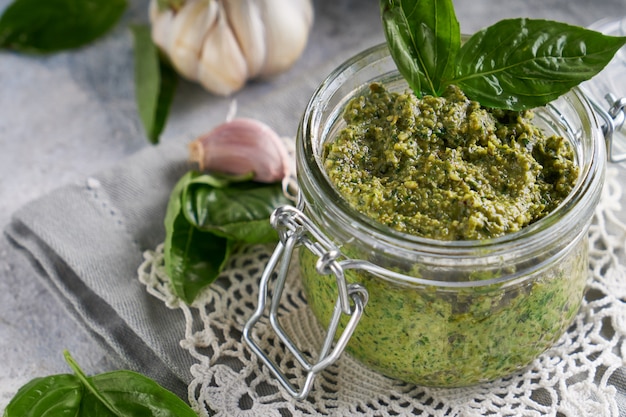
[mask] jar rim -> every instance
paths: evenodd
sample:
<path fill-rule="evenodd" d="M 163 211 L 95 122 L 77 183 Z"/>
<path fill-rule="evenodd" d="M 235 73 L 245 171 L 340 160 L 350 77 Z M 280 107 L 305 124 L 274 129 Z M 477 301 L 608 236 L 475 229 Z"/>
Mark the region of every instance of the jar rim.
<path fill-rule="evenodd" d="M 446 255 L 463 254 L 470 250 L 495 250 L 504 249 L 513 242 L 528 241 L 530 237 L 541 238 L 548 233 L 560 228 L 567 228 L 568 219 L 576 218 L 575 213 L 579 211 L 579 201 L 586 195 L 598 187 L 598 182 L 603 182 L 604 167 L 606 160 L 605 151 L 599 138 L 601 134 L 598 122 L 586 97 L 577 86 L 564 95 L 580 106 L 579 117 L 588 119 L 585 124 L 589 130 L 583 134 L 592 136 L 590 154 L 585 156 L 577 182 L 571 192 L 557 208 L 544 217 L 518 231 L 494 238 L 478 240 L 441 240 L 417 236 L 401 232 L 378 222 L 359 212 L 348 204 L 333 186 L 316 156 L 313 145 L 321 133 L 315 129 L 315 123 L 320 121 L 320 113 L 323 109 L 321 103 L 328 91 L 338 87 L 342 80 L 351 76 L 364 61 L 375 61 L 389 56 L 387 45 L 383 43 L 369 48 L 350 58 L 336 68 L 321 84 L 309 100 L 299 127 L 297 151 L 299 170 L 299 182 L 317 181 L 321 199 L 326 205 L 324 209 L 331 215 L 341 216 L 345 213 L 353 226 L 361 231 L 390 244 L 432 252 L 432 250 L 443 251 Z M 307 154 L 313 158 L 304 158 Z"/>

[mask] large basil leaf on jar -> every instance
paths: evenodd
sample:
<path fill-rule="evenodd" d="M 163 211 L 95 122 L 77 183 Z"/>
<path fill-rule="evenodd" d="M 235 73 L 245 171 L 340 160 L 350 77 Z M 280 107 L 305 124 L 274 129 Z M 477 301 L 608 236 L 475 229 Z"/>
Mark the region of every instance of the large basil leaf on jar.
<path fill-rule="evenodd" d="M 460 31 L 452 0 L 381 0 L 380 4 L 382 21 L 388 46 L 392 57 L 400 73 L 404 77 L 415 94 L 420 97 L 424 94 L 440 95 L 450 79 L 454 78 L 456 57 L 460 47 Z"/>
<path fill-rule="evenodd" d="M 515 110 L 521 110 L 541 106 L 555 99 L 580 83 L 591 78 L 603 69 L 626 41 L 625 37 L 612 37 L 583 28 L 553 21 L 520 18 L 503 20 L 474 34 L 462 47 L 458 56 L 458 69 L 455 81 L 471 99 L 481 102 L 482 106 Z"/>

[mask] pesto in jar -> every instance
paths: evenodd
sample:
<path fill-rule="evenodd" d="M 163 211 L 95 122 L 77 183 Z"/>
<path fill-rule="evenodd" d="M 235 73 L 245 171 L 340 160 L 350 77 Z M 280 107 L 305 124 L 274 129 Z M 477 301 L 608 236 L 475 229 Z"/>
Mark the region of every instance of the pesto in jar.
<path fill-rule="evenodd" d="M 451 86 L 442 97 L 417 98 L 411 93 L 390 93 L 378 84 L 372 84 L 368 94 L 351 99 L 344 112 L 345 127 L 325 145 L 323 159 L 328 177 L 346 201 L 358 211 L 379 222 L 404 233 L 440 240 L 483 240 L 513 233 L 549 214 L 566 198 L 576 184 L 579 169 L 572 146 L 564 137 L 546 135 L 532 122 L 533 113 L 486 109 L 467 99 L 459 89 Z M 588 240 L 585 231 L 568 240 L 543 249 L 537 257 L 489 261 L 470 268 L 447 262 L 433 265 L 419 259 L 399 261 L 392 252 L 378 252 L 349 239 L 337 243 L 346 258 L 364 260 L 405 275 L 433 281 L 433 285 L 420 284 L 349 268 L 343 271 L 347 282 L 360 284 L 368 290 L 369 302 L 345 350 L 369 367 L 391 377 L 422 385 L 445 387 L 465 386 L 500 378 L 522 368 L 555 343 L 571 323 L 580 306 L 587 279 Z M 318 256 L 308 250 L 299 249 L 299 265 L 307 302 L 323 327 L 328 326 L 338 294 L 335 276 L 317 273 Z M 437 285 L 437 281 L 472 282 L 501 277 L 517 277 L 502 284 L 449 287 Z"/>
<path fill-rule="evenodd" d="M 369 299 L 363 314 L 346 348 L 348 353 L 367 366 L 387 376 L 421 385 L 439 387 L 461 387 L 489 381 L 506 376 L 524 367 L 556 343 L 571 323 L 580 307 L 587 278 L 587 262 L 588 240 L 585 235 L 557 261 L 528 275 L 522 283 L 509 287 L 492 286 L 450 290 L 432 287 L 404 285 L 359 270 L 346 270 L 345 276 L 348 283 L 358 283 L 368 289 Z M 337 296 L 337 285 L 333 275 L 320 276 L 316 271 L 317 257 L 307 250 L 299 250 L 300 271 L 308 305 L 323 326 L 328 327 Z M 340 331 L 348 320 L 345 315 Z"/>
<path fill-rule="evenodd" d="M 367 216 L 404 233 L 441 240 L 471 240 L 491 238 L 514 232 L 538 220 L 554 209 L 570 192 L 579 173 L 570 143 L 560 136 L 546 136 L 532 123 L 533 113 L 486 109 L 468 99 L 456 86 L 450 86 L 441 97 L 424 96 L 420 100 L 411 93 L 390 93 L 378 84 L 371 84 L 370 93 L 353 99 L 343 113 L 346 124 L 336 139 L 326 144 L 324 162 L 330 180 L 350 205 Z"/>

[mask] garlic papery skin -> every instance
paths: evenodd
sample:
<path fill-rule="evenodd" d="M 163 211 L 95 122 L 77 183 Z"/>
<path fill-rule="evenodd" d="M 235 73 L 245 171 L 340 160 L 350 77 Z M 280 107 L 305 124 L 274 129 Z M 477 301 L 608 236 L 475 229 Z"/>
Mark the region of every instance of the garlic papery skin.
<path fill-rule="evenodd" d="M 217 17 L 214 25 L 206 32 L 197 64 L 197 79 L 204 88 L 216 94 L 226 96 L 241 89 L 247 80 L 247 65 L 236 38 L 229 25 L 225 10 L 221 3 L 217 3 L 218 7 Z M 208 3 L 216 4 L 215 0 Z"/>
<path fill-rule="evenodd" d="M 267 49 L 265 63 L 260 73 L 262 77 L 271 76 L 286 71 L 301 54 L 307 43 L 309 31 L 302 31 L 302 26 L 310 28 L 313 22 L 313 9 L 310 0 L 263 0 L 262 19 L 266 23 L 265 41 Z"/>
<path fill-rule="evenodd" d="M 253 78 L 257 76 L 264 67 L 266 59 L 267 51 L 265 38 L 266 24 L 264 23 L 259 1 L 224 0 L 223 2 L 230 25 L 236 37 L 247 65 L 247 78 Z"/>
<path fill-rule="evenodd" d="M 253 173 L 253 180 L 260 182 L 271 183 L 281 181 L 290 175 L 290 155 L 284 142 L 273 129 L 258 120 L 246 118 L 236 118 L 219 125 L 207 133 L 200 136 L 189 145 L 190 161 L 198 163 L 200 170 L 235 175 L 244 175 Z"/>
<path fill-rule="evenodd" d="M 185 77 L 190 79 L 197 78 L 197 58 L 204 43 L 204 34 L 214 26 L 218 17 L 218 9 L 216 5 L 212 4 L 207 7 L 201 2 L 194 2 L 183 8 L 173 18 L 171 26 L 171 33 L 175 36 L 170 36 L 164 35 L 167 43 L 167 48 L 170 52 L 169 56 L 171 62 L 177 71 Z"/>
<path fill-rule="evenodd" d="M 154 42 L 169 60 L 180 75 L 190 80 L 198 82 L 207 90 L 218 95 L 228 96 L 239 90 L 251 79 L 273 76 L 289 69 L 304 51 L 313 22 L 313 8 L 311 0 L 185 0 L 175 8 L 168 7 L 160 8 L 157 0 L 151 0 L 149 14 L 152 27 L 152 38 Z"/>

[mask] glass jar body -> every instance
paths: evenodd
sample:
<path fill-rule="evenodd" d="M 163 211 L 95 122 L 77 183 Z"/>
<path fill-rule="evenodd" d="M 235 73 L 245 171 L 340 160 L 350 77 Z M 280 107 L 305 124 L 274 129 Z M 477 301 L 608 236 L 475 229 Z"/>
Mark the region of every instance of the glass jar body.
<path fill-rule="evenodd" d="M 406 235 L 387 228 L 365 217 L 349 206 L 334 189 L 323 169 L 323 150 L 325 142 L 332 140 L 342 125 L 342 110 L 350 99 L 362 93 L 371 82 L 378 82 L 394 92 L 408 88 L 398 74 L 385 46 L 380 45 L 357 56 L 333 72 L 315 93 L 306 110 L 298 133 L 296 154 L 302 211 L 340 250 L 343 257 L 373 264 L 385 271 L 374 274 L 360 269 L 346 269 L 345 274 L 348 283 L 359 283 L 368 290 L 369 300 L 362 317 L 346 348 L 349 353 L 368 366 L 388 376 L 423 385 L 448 387 L 468 385 L 504 376 L 526 365 L 555 343 L 571 323 L 581 303 L 587 275 L 587 230 L 601 191 L 606 158 L 598 126 L 584 97 L 575 90 L 537 112 L 537 123 L 546 131 L 567 137 L 575 150 L 580 170 L 579 179 L 572 194 L 550 215 L 517 233 L 490 240 L 446 242 Z M 299 255 L 300 271 L 308 303 L 322 325 L 327 326 L 337 297 L 336 283 L 332 276 L 320 275 L 316 269 L 317 258 L 310 251 L 300 250 Z"/>
<path fill-rule="evenodd" d="M 580 306 L 587 277 L 587 238 L 582 232 L 573 244 L 562 253 L 546 261 L 545 267 L 525 274 L 523 280 L 516 285 L 504 286 L 499 285 L 451 289 L 433 285 L 408 284 L 382 278 L 363 271 L 345 271 L 348 284 L 359 283 L 368 291 L 369 300 L 364 313 L 346 348 L 347 352 L 367 366 L 385 375 L 420 385 L 443 387 L 455 387 L 471 385 L 505 376 L 525 366 L 554 344 L 570 325 Z M 336 284 L 333 277 L 319 275 L 315 269 L 317 260 L 309 251 L 300 251 L 299 258 L 301 277 L 309 305 L 322 326 L 327 327 L 330 322 L 336 297 Z"/>

